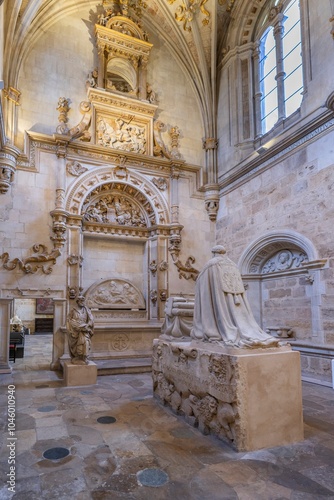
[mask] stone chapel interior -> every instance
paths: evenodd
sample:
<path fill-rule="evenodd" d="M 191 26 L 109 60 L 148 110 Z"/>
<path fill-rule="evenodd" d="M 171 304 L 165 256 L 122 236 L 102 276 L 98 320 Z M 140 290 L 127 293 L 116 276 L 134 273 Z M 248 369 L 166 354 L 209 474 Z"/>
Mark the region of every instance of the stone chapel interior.
<path fill-rule="evenodd" d="M 0 372 L 9 373 L 13 365 L 8 356 L 14 315 L 21 319 L 27 336 L 48 330 L 53 353 L 49 369 L 58 370 L 67 356 L 65 318 L 79 295 L 84 294 L 95 320 L 91 359 L 107 369 L 151 370 L 152 341 L 161 334 L 167 298 L 178 297 L 193 301 L 197 275 L 210 257 L 213 245 L 224 245 L 230 258 L 238 265 L 255 318 L 263 330 L 290 343 L 301 355 L 303 380 L 331 386 L 334 351 L 334 194 L 334 76 L 332 65 L 334 50 L 334 1 L 288 0 L 80 0 L 1 0 L 0 13 Z"/>

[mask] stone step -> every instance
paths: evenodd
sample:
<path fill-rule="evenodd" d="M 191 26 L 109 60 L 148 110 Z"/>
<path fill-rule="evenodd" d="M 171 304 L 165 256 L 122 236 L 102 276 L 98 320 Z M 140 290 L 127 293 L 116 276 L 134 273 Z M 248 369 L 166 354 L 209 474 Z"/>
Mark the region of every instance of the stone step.
<path fill-rule="evenodd" d="M 96 363 L 97 367 L 98 376 L 103 375 L 119 374 L 134 373 L 140 373 L 151 372 L 152 366 L 152 359 L 149 355 L 149 357 L 136 358 L 106 359 L 100 360 L 94 359 L 94 363 Z"/>

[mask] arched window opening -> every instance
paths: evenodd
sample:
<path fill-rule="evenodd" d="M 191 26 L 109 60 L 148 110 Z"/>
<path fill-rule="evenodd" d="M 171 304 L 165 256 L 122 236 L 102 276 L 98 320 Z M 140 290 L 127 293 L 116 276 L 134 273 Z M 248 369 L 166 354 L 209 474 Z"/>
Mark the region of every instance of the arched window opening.
<path fill-rule="evenodd" d="M 261 134 L 266 133 L 283 120 L 298 110 L 301 104 L 303 91 L 303 75 L 302 60 L 301 37 L 300 15 L 299 0 L 294 0 L 289 3 L 284 11 L 273 16 L 271 20 L 272 24 L 265 32 L 260 39 L 260 50 L 259 69 L 261 100 Z"/>

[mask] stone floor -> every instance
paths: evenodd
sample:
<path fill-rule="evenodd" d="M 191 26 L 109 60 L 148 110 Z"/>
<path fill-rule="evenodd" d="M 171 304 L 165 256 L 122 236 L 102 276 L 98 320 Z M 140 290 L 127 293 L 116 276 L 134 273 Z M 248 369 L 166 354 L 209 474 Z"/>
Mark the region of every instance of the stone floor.
<path fill-rule="evenodd" d="M 210 436 L 202 436 L 198 430 L 188 426 L 183 420 L 158 404 L 152 397 L 152 381 L 149 373 L 100 376 L 95 387 L 64 387 L 60 374 L 48 370 L 51 354 L 50 336 L 28 336 L 24 357 L 11 364 L 14 372 L 10 375 L 1 375 L 1 423 L 2 427 L 0 467 L 3 480 L 0 486 L 0 499 L 31 500 L 55 499 L 88 500 L 126 499 L 155 500 L 233 500 L 305 500 L 334 499 L 334 390 L 309 383 L 303 383 L 305 441 L 292 445 L 245 453 L 237 453 L 221 442 Z M 16 418 L 15 440 L 9 437 L 7 427 L 7 389 L 9 384 L 15 384 Z M 8 457 L 15 458 L 16 474 L 16 493 L 7 491 Z M 275 426 L 274 407 L 271 425 Z M 8 443 L 13 443 L 11 452 Z"/>

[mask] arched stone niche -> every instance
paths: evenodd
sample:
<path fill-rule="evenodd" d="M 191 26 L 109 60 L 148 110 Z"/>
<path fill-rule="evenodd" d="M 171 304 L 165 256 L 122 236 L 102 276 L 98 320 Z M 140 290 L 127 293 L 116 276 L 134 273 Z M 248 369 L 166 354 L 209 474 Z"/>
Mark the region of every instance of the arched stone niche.
<path fill-rule="evenodd" d="M 259 238 L 247 247 L 239 261 L 239 267 L 248 290 L 248 297 L 255 315 L 262 327 L 273 335 L 300 341 L 323 343 L 323 331 L 321 313 L 321 296 L 323 292 L 320 271 L 327 261 L 319 259 L 315 248 L 311 241 L 296 232 L 288 231 L 276 231 L 268 233 Z"/>
<path fill-rule="evenodd" d="M 165 306 L 164 298 L 168 293 L 168 273 L 166 269 L 152 274 L 150 267 L 151 262 L 168 262 L 168 246 L 172 225 L 170 221 L 168 204 L 169 194 L 167 188 L 163 193 L 150 181 L 150 176 L 137 173 L 129 167 L 111 166 L 104 166 L 90 169 L 84 172 L 69 186 L 65 200 L 65 208 L 67 218 L 69 258 L 68 263 L 68 287 L 70 300 L 75 300 L 79 293 L 83 293 L 92 310 L 95 322 L 92 350 L 92 358 L 103 359 L 119 358 L 119 345 L 122 344 L 122 357 L 149 356 L 151 352 L 152 340 L 159 335 Z M 73 307 L 69 300 L 69 308 Z"/>
<path fill-rule="evenodd" d="M 68 276 L 68 289 L 73 291 L 71 299 L 75 299 L 75 291 L 80 289 L 84 292 L 104 279 L 116 279 L 127 280 L 141 292 L 146 303 L 145 314 L 138 315 L 147 321 L 159 319 L 163 316 L 164 303 L 156 298 L 163 289 L 167 294 L 168 282 L 167 273 L 152 274 L 148 265 L 153 261 L 159 262 L 168 261 L 168 241 L 171 229 L 167 200 L 158 188 L 145 176 L 126 168 L 117 167 L 102 167 L 84 172 L 70 187 L 66 196 L 65 207 L 67 214 L 69 234 L 68 241 L 71 255 L 80 258 L 81 266 L 70 265 Z"/>

